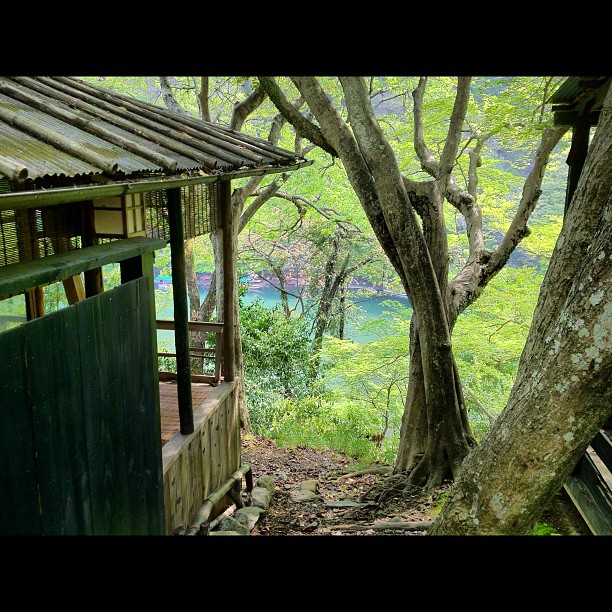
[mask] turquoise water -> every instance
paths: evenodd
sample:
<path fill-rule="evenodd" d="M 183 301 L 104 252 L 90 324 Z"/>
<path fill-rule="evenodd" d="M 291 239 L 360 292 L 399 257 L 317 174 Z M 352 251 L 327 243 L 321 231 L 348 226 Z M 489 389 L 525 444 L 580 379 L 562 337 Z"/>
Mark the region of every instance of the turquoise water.
<path fill-rule="evenodd" d="M 391 296 L 374 294 L 370 296 L 349 292 L 347 299 L 352 305 L 349 312 L 345 333 L 345 338 L 361 343 L 377 339 L 376 332 L 361 330 L 362 323 L 378 319 L 390 319 L 390 315 L 386 313 L 390 308 L 382 302 L 387 301 L 409 307 L 409 302 L 405 296 Z M 249 304 L 257 299 L 261 300 L 265 307 L 270 308 L 280 304 L 280 292 L 270 287 L 264 287 L 256 289 L 250 289 L 242 298 L 243 304 Z M 172 318 L 173 314 L 170 294 L 163 291 L 156 291 L 156 298 L 158 310 L 158 318 Z M 170 332 L 158 331 L 158 339 L 171 338 L 174 333 Z M 297 299 L 290 296 L 289 301 L 290 307 L 295 306 Z M 202 300 L 206 294 L 206 290 L 199 290 Z M 165 296 L 167 303 L 164 307 L 163 303 Z"/>

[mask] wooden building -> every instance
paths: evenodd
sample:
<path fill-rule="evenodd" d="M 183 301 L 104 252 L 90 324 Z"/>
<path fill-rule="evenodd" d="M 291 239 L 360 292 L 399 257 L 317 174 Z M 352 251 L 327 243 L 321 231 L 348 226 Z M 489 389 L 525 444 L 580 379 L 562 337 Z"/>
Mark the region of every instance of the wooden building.
<path fill-rule="evenodd" d="M 263 140 L 133 99 L 70 77 L 0 77 L 0 299 L 24 299 L 28 321 L 0 333 L 0 534 L 27 535 L 166 535 L 190 526 L 205 501 L 241 470 L 240 434 L 233 362 L 236 281 L 235 228 L 230 199 L 232 179 L 295 170 L 312 162 Z M 183 241 L 215 230 L 223 231 L 224 320 L 215 328 L 222 343 L 216 353 L 223 365 L 221 381 L 204 400 L 194 400 L 189 353 L 189 321 Z M 156 315 L 153 278 L 155 252 L 170 245 L 174 299 L 174 328 L 177 366 L 175 387 L 180 430 L 162 449 Z M 52 313 L 44 313 L 44 286 L 62 282 L 70 306 Z M 106 289 L 102 270 L 106 264 L 119 264 L 122 283 Z"/>

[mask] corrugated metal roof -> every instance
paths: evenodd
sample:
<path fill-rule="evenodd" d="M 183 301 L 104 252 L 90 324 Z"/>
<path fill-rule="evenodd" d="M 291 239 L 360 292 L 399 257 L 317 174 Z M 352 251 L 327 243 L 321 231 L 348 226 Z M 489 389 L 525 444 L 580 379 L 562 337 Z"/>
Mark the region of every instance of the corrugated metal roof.
<path fill-rule="evenodd" d="M 272 145 L 267 141 L 130 98 L 71 77 L 0 77 L 0 173 L 14 180 L 103 175 L 114 180 L 146 176 L 173 176 L 181 174 L 220 174 L 240 170 L 257 170 L 273 167 L 290 168 L 306 161 L 292 152 Z"/>
<path fill-rule="evenodd" d="M 546 102 L 556 105 L 574 105 L 583 97 L 599 87 L 603 86 L 610 77 L 582 77 L 574 76 L 566 79 Z"/>

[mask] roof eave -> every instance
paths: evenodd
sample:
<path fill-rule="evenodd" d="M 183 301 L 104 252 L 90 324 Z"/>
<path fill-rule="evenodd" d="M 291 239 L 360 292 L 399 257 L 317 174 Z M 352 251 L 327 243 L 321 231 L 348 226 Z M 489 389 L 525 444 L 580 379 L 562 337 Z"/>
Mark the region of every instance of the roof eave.
<path fill-rule="evenodd" d="M 291 172 L 313 164 L 312 160 L 304 160 L 289 166 L 279 166 L 264 168 L 229 171 L 222 174 L 210 175 L 188 178 L 176 178 L 172 177 L 153 180 L 148 179 L 136 181 L 115 183 L 108 185 L 93 185 L 74 187 L 64 187 L 16 192 L 0 194 L 0 211 L 32 208 L 90 200 L 106 197 L 176 188 L 254 176 L 262 176 L 276 173 Z"/>

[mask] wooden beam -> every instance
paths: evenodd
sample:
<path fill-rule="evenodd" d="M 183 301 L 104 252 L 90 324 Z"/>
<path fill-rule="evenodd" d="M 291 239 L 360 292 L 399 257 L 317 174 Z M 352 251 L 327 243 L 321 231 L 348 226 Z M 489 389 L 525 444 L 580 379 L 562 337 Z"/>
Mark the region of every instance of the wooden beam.
<path fill-rule="evenodd" d="M 166 247 L 166 240 L 139 237 L 124 240 L 120 240 L 52 255 L 38 259 L 11 264 L 2 267 L 2 273 L 0 277 L 0 297 L 7 297 L 22 293 L 37 286 L 49 284 L 89 270 L 161 249 Z"/>
<path fill-rule="evenodd" d="M 84 285 L 80 275 L 74 275 L 62 280 L 68 303 L 71 305 L 83 300 L 86 298 Z"/>
<path fill-rule="evenodd" d="M 220 205 L 222 213 L 223 253 L 223 279 L 224 285 L 223 290 L 224 330 L 223 343 L 224 347 L 223 370 L 225 381 L 233 381 L 235 377 L 235 352 L 236 320 L 235 299 L 237 288 L 236 249 L 236 225 L 232 209 L 231 194 L 231 181 L 221 181 L 219 189 Z"/>
<path fill-rule="evenodd" d="M 94 214 L 93 201 L 86 201 L 81 208 L 82 234 L 81 239 L 83 247 L 93 246 L 99 244 L 99 239 L 96 234 L 95 229 L 95 219 Z M 103 292 L 103 280 L 101 268 L 96 268 L 84 272 L 84 278 L 85 292 L 87 297 L 98 295 Z"/>
<path fill-rule="evenodd" d="M 129 183 L 114 183 L 110 185 L 89 185 L 81 187 L 66 187 L 0 194 L 0 210 L 14 210 L 77 202 L 111 196 L 120 196 L 129 193 L 139 193 L 165 190 L 177 187 L 184 187 L 214 182 L 220 180 L 219 175 L 209 175 L 204 177 L 184 178 L 165 178 L 153 180 L 146 180 Z M 313 161 L 304 161 L 286 166 L 278 166 L 255 170 L 251 169 L 226 172 L 223 177 L 227 179 L 254 176 L 262 176 L 270 174 L 288 172 L 312 165 Z"/>
<path fill-rule="evenodd" d="M 25 292 L 26 306 L 26 314 L 28 322 L 29 321 L 45 315 L 44 306 L 44 297 L 43 288 L 39 286 Z"/>
<path fill-rule="evenodd" d="M 192 397 L 191 390 L 191 375 L 189 349 L 189 316 L 184 238 L 184 233 L 181 194 L 181 189 L 177 187 L 167 191 L 168 201 L 168 216 L 170 235 L 171 261 L 175 332 L 175 338 L 177 378 L 177 389 L 180 429 L 181 434 L 188 435 L 194 432 Z"/>
<path fill-rule="evenodd" d="M 584 165 L 589 146 L 590 134 L 590 124 L 588 119 L 593 102 L 591 100 L 586 106 L 584 115 L 579 117 L 576 123 L 572 129 L 572 136 L 571 147 L 568 155 L 567 162 L 569 169 L 566 190 L 566 196 L 564 214 L 567 214 L 569 207 Z"/>
<path fill-rule="evenodd" d="M 554 125 L 557 127 L 565 126 L 570 127 L 575 126 L 578 122 L 582 120 L 582 114 L 574 110 L 569 111 L 554 111 Z M 586 120 L 591 127 L 598 123 L 600 113 L 599 109 L 594 111 L 590 112 Z"/>

